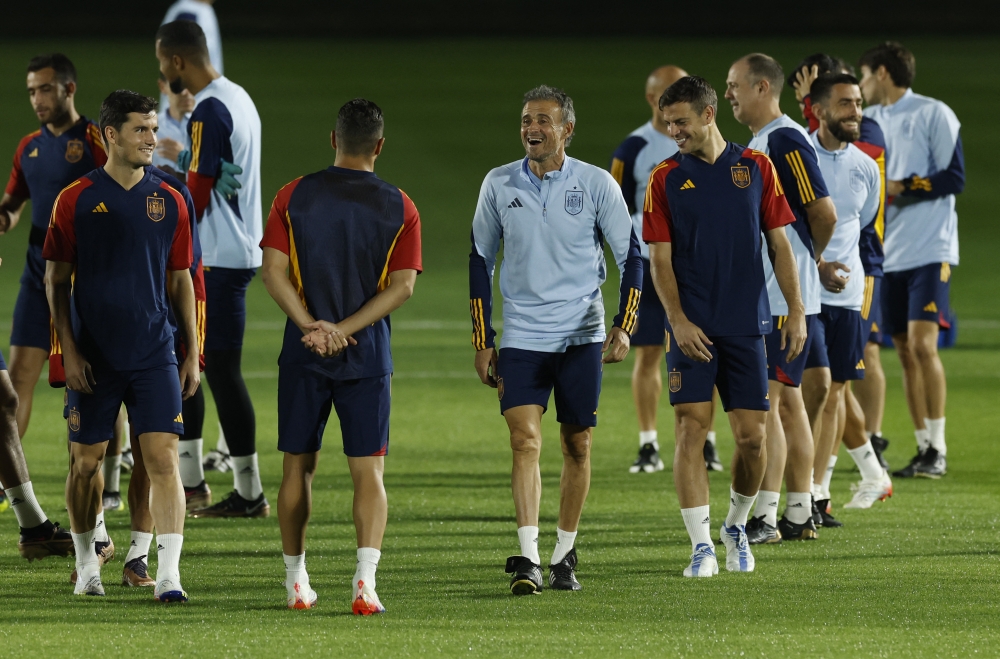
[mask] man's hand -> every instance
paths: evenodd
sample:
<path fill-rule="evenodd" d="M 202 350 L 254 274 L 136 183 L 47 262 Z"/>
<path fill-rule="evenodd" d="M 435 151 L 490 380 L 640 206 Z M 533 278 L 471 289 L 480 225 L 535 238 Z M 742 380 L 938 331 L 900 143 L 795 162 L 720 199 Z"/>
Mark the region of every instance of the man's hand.
<path fill-rule="evenodd" d="M 612 327 L 611 331 L 604 342 L 602 349 L 604 356 L 601 363 L 618 363 L 624 360 L 629 351 L 630 345 L 630 335 L 619 327 Z"/>
<path fill-rule="evenodd" d="M 475 367 L 482 383 L 494 388 L 498 386 L 496 377 L 498 357 L 497 351 L 493 348 L 487 348 L 476 352 L 475 361 Z"/>
<path fill-rule="evenodd" d="M 895 180 L 888 180 L 886 183 L 886 195 L 889 197 L 893 197 L 902 194 L 905 190 L 905 186 L 903 181 Z"/>
<path fill-rule="evenodd" d="M 328 321 L 318 320 L 303 325 L 303 329 L 312 330 L 303 336 L 302 341 L 305 346 L 316 354 L 323 357 L 330 357 L 338 355 L 349 346 L 357 345 L 357 341 L 353 337 L 345 335 L 337 325 Z"/>
<path fill-rule="evenodd" d="M 712 356 L 708 346 L 713 345 L 701 329 L 685 318 L 683 318 L 676 322 L 671 321 L 671 326 L 674 331 L 674 338 L 684 355 L 693 360 L 706 363 L 711 361 Z"/>
<path fill-rule="evenodd" d="M 189 168 L 192 158 L 192 152 L 189 150 L 182 150 L 177 155 L 176 159 L 177 169 L 180 173 L 185 174 Z"/>
<path fill-rule="evenodd" d="M 850 278 L 849 276 L 843 277 L 838 274 L 838 270 L 850 273 L 850 268 L 839 262 L 828 262 L 821 259 L 818 265 L 819 274 L 821 283 L 825 289 L 832 293 L 841 293 L 846 286 Z"/>
<path fill-rule="evenodd" d="M 807 336 L 807 332 L 804 312 L 800 309 L 789 313 L 781 329 L 781 350 L 785 350 L 786 346 L 788 347 L 786 355 L 786 362 L 790 363 L 798 356 L 800 355 L 804 347 Z"/>
<path fill-rule="evenodd" d="M 66 350 L 64 347 L 63 357 L 67 389 L 89 394 L 93 393 L 92 386 L 96 384 L 91 365 L 80 355 L 74 350 Z"/>
<path fill-rule="evenodd" d="M 160 138 L 157 143 L 156 151 L 161 157 L 174 162 L 178 161 L 180 155 L 184 150 L 184 145 L 179 141 L 169 138 Z M 190 152 L 188 152 L 188 164 L 190 161 Z M 187 170 L 186 166 L 182 169 Z"/>
<path fill-rule="evenodd" d="M 199 355 L 189 352 L 186 358 L 179 368 L 179 376 L 182 393 L 182 399 L 187 400 L 196 393 L 200 384 Z"/>
<path fill-rule="evenodd" d="M 796 80 L 794 84 L 796 99 L 798 102 L 802 102 L 804 98 L 810 94 L 811 85 L 818 77 L 818 64 L 811 67 L 803 66 L 795 75 Z"/>
<path fill-rule="evenodd" d="M 243 186 L 236 180 L 235 176 L 243 173 L 243 169 L 239 166 L 222 159 L 220 162 L 220 168 L 218 177 L 215 183 L 214 188 L 228 200 L 236 196 L 239 189 Z"/>

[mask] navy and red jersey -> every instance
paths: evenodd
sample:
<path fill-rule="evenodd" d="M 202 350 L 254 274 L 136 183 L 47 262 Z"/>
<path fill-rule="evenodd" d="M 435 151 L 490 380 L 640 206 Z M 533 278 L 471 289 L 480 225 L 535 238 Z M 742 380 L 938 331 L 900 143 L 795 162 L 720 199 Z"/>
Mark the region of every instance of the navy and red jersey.
<path fill-rule="evenodd" d="M 43 252 L 45 260 L 72 263 L 75 267 L 72 298 L 73 332 L 80 353 L 93 365 L 120 371 L 142 370 L 177 362 L 173 347 L 173 333 L 169 321 L 170 307 L 167 295 L 167 270 L 190 269 L 193 260 L 190 216 L 184 197 L 148 167 L 139 183 L 127 191 L 102 168 L 98 168 L 64 188 L 56 199 Z"/>
<path fill-rule="evenodd" d="M 767 334 L 772 328 L 762 260 L 762 232 L 788 225 L 795 221 L 770 159 L 764 154 L 729 142 L 715 163 L 711 164 L 691 155 L 677 154 L 661 163 L 651 174 L 644 205 L 643 239 L 648 243 L 669 242 L 672 247 L 672 261 L 682 308 L 687 318 L 709 336 L 747 336 Z"/>
<path fill-rule="evenodd" d="M 38 130 L 24 137 L 20 142 L 15 153 L 12 170 L 5 191 L 13 197 L 32 200 L 32 226 L 43 232 L 47 229 L 54 201 L 62 189 L 79 177 L 106 163 L 107 157 L 99 127 L 83 116 L 75 125 L 57 137 L 44 125 Z"/>
<path fill-rule="evenodd" d="M 410 198 L 398 188 L 379 179 L 374 173 L 336 167 L 299 178 L 283 187 L 273 202 L 260 246 L 276 249 L 290 256 L 289 276 L 307 310 L 315 318 L 337 323 L 352 315 L 388 285 L 392 272 L 410 269 L 422 271 L 420 220 L 418 212 Z M 307 350 L 301 342 L 302 333 L 291 320 L 287 321 L 279 364 L 304 364 L 332 379 L 343 380 L 383 376 L 393 371 L 390 344 L 390 326 L 388 317 L 353 335 L 358 343 L 332 358 L 321 358 Z"/>

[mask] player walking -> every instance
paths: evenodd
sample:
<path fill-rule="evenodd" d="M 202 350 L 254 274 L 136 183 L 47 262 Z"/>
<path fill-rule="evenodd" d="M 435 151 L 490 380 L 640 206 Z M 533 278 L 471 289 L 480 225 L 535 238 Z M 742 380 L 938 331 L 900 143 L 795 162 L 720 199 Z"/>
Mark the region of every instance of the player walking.
<path fill-rule="evenodd" d="M 219 74 L 210 63 L 204 34 L 195 22 L 181 20 L 162 25 L 157 33 L 156 53 L 161 70 L 175 93 L 185 88 L 195 95 L 196 106 L 187 125 L 192 147 L 187 182 L 199 216 L 207 299 L 207 331 L 205 345 L 205 370 L 233 461 L 235 489 L 220 502 L 192 513 L 196 517 L 267 517 L 271 509 L 261 487 L 255 441 L 256 428 L 254 410 L 241 371 L 242 346 L 246 319 L 245 291 L 261 262 L 260 240 L 262 235 L 260 176 L 260 120 L 254 104 L 244 89 Z M 238 189 L 227 195 L 216 188 L 223 160 L 241 167 Z M 202 440 L 197 438 L 186 441 L 182 451 L 192 456 L 190 460 L 201 462 Z M 199 469 L 191 468 L 188 485 L 203 476 Z"/>
<path fill-rule="evenodd" d="M 826 247 L 836 223 L 836 212 L 820 172 L 814 148 L 805 130 L 780 110 L 779 99 L 785 76 L 778 62 L 765 54 L 754 53 L 736 61 L 728 72 L 726 98 L 730 101 L 736 119 L 754 132 L 749 148 L 770 155 L 788 203 L 797 221 L 785 228 L 795 256 L 809 335 L 804 349 L 795 360 L 782 347 L 782 329 L 787 311 L 786 299 L 768 260 L 764 261 L 772 320 L 767 338 L 767 350 L 770 410 L 767 419 L 767 467 L 755 515 L 746 528 L 752 544 L 778 542 L 782 539 L 812 539 L 817 536 L 812 517 L 810 478 L 813 464 L 813 436 L 800 387 L 811 340 L 817 330 L 817 317 L 820 311 L 820 279 L 816 256 Z M 786 512 L 779 524 L 777 516 L 782 477 L 787 481 Z"/>
<path fill-rule="evenodd" d="M 66 490 L 79 576 L 74 594 L 103 595 L 99 564 L 92 546 L 101 485 L 100 466 L 122 402 L 127 406 L 152 486 L 150 508 L 158 536 L 158 565 L 155 597 L 160 601 L 187 601 L 180 583 L 178 563 L 183 542 L 183 491 L 177 468 L 177 438 L 183 432 L 182 397 L 192 396 L 199 383 L 195 298 L 190 273 L 192 250 L 189 216 L 182 196 L 145 167 L 150 165 L 156 142 L 156 100 L 123 89 L 110 94 L 101 106 L 100 125 L 109 153 L 108 164 L 71 183 L 57 197 L 43 253 L 47 263 L 46 286 L 55 328 L 62 346 L 68 396 L 71 460 Z M 190 351 L 178 369 L 168 317 L 168 297 L 178 314 Z"/>
<path fill-rule="evenodd" d="M 387 503 L 382 477 L 388 447 L 392 364 L 388 315 L 400 307 L 412 294 L 417 274 L 422 271 L 420 221 L 416 207 L 405 193 L 374 175 L 374 164 L 383 147 L 383 112 L 374 102 L 355 98 L 340 109 L 331 143 L 336 151 L 334 167 L 299 178 L 282 188 L 274 200 L 261 246 L 264 250 L 263 280 L 269 292 L 288 317 L 279 364 L 279 450 L 284 452 L 284 472 L 278 502 L 289 608 L 311 608 L 316 600 L 305 568 L 305 535 L 311 507 L 311 486 L 331 405 L 340 419 L 344 449 L 354 484 L 354 519 L 357 532 L 357 569 L 353 580 L 354 614 L 368 615 L 385 611 L 376 593 L 375 573 L 387 520 Z"/>
<path fill-rule="evenodd" d="M 527 157 L 492 170 L 483 181 L 473 222 L 470 261 L 470 292 L 476 369 L 483 383 L 497 389 L 501 411 L 507 422 L 513 454 L 512 485 L 521 555 L 508 558 L 506 571 L 513 574 L 510 587 L 515 595 L 538 593 L 543 588 L 538 543 L 538 522 L 541 488 L 538 462 L 541 448 L 541 420 L 554 387 L 563 456 L 557 541 L 549 566 L 549 586 L 561 590 L 581 590 L 574 572 L 578 560 L 574 544 L 590 481 L 590 447 L 597 416 L 603 364 L 620 362 L 627 354 L 642 288 L 642 263 L 638 244 L 621 191 L 608 172 L 565 155 L 573 134 L 576 120 L 572 99 L 560 89 L 542 85 L 525 93 L 521 119 L 521 138 Z M 620 303 L 610 334 L 606 337 L 601 286 L 606 279 L 603 242 L 607 241 L 621 274 Z M 503 302 L 504 331 L 498 358 L 491 320 L 493 272 L 502 240 L 504 252 L 499 281 Z"/>
<path fill-rule="evenodd" d="M 897 476 L 938 478 L 946 473 L 945 410 L 946 378 L 937 349 L 940 327 L 947 327 L 951 268 L 959 264 L 956 197 L 965 187 L 965 168 L 959 121 L 953 111 L 942 102 L 913 92 L 911 87 L 915 72 L 915 57 L 897 42 L 885 42 L 865 52 L 860 61 L 862 93 L 869 104 L 864 113 L 878 122 L 885 133 L 888 150 L 886 195 L 891 198 L 886 210 L 884 277 L 883 330 L 891 334 L 901 360 L 908 406 L 916 429 L 918 452 L 907 467 L 893 473 Z"/>
<path fill-rule="evenodd" d="M 710 532 L 709 483 L 703 464 L 703 445 L 711 412 L 713 386 L 717 386 L 735 438 L 729 512 L 720 532 L 727 551 L 726 564 L 729 571 L 751 572 L 756 567 L 745 527 L 766 468 L 765 427 L 769 407 L 765 342 L 772 321 L 765 280 L 761 232 L 774 255 L 773 272 L 788 305 L 787 317 L 781 325 L 779 348 L 793 361 L 802 351 L 806 338 L 806 323 L 792 248 L 784 227 L 794 221 L 772 163 L 764 154 L 724 140 L 716 124 L 717 94 L 705 79 L 690 75 L 668 88 L 658 103 L 680 152 L 653 170 L 645 199 L 643 240 L 649 243 L 653 280 L 668 317 L 668 386 L 675 415 L 674 479 L 682 514 L 693 548 L 691 563 L 684 571 L 685 577 L 711 577 L 719 571 Z"/>

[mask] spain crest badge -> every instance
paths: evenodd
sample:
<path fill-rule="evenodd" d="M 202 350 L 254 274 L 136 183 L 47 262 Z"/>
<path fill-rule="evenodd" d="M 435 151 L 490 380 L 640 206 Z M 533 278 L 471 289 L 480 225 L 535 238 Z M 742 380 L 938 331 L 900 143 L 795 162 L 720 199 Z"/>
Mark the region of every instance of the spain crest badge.
<path fill-rule="evenodd" d="M 739 165 L 731 167 L 732 179 L 735 185 L 740 188 L 747 188 L 750 184 L 750 171 L 748 166 L 741 166 Z"/>
<path fill-rule="evenodd" d="M 583 208 L 583 192 L 578 190 L 573 190 L 565 192 L 565 211 L 571 215 L 576 215 L 582 212 Z"/>
<path fill-rule="evenodd" d="M 165 216 L 165 199 L 157 196 L 147 197 L 147 214 L 150 219 L 155 222 L 161 221 Z"/>
<path fill-rule="evenodd" d="M 83 158 L 84 152 L 84 143 L 80 140 L 73 139 L 68 141 L 67 144 L 65 155 L 66 160 L 71 163 L 77 163 Z"/>
<path fill-rule="evenodd" d="M 669 391 L 673 393 L 679 392 L 682 386 L 682 373 L 675 371 L 671 371 L 668 376 L 668 383 Z"/>

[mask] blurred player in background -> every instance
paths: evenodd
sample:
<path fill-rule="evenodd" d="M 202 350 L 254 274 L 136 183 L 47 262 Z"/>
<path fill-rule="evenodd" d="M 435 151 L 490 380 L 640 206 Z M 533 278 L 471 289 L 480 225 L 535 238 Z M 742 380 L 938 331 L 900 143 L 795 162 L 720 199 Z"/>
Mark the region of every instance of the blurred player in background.
<path fill-rule="evenodd" d="M 192 147 L 187 181 L 199 218 L 207 298 L 207 331 L 205 345 L 205 371 L 233 461 L 234 491 L 214 505 L 192 512 L 197 517 L 267 517 L 271 509 L 261 486 L 256 449 L 256 427 L 254 409 L 241 372 L 242 347 L 246 320 L 245 292 L 261 261 L 260 241 L 262 233 L 260 174 L 261 121 L 253 102 L 244 89 L 219 74 L 209 62 L 205 36 L 196 23 L 180 20 L 160 26 L 155 47 L 161 70 L 176 94 L 185 88 L 195 96 L 196 106 L 187 125 Z M 224 178 L 223 161 L 235 164 L 241 173 L 227 192 L 218 187 Z M 188 440 L 184 449 L 200 460 L 202 439 Z"/>
<path fill-rule="evenodd" d="M 630 473 L 650 473 L 662 470 L 664 465 L 659 453 L 657 422 L 657 410 L 662 389 L 661 364 L 663 357 L 666 316 L 658 297 L 652 293 L 648 246 L 640 241 L 644 271 L 643 290 L 648 292 L 641 299 L 638 311 L 638 324 L 630 343 L 636 357 L 631 380 L 639 427 L 639 454 L 630 469 Z M 612 157 L 610 172 L 621 187 L 637 237 L 642 233 L 642 208 L 649 176 L 655 166 L 677 152 L 676 143 L 667 136 L 667 130 L 658 107 L 659 98 L 670 85 L 688 73 L 672 64 L 656 68 L 646 79 L 645 98 L 652 111 L 651 120 L 631 133 L 617 149 Z M 706 466 L 711 469 L 722 468 L 715 449 L 715 433 L 710 431 L 705 447 Z"/>
<path fill-rule="evenodd" d="M 173 93 L 164 75 L 160 73 L 158 83 L 162 96 L 168 98 L 168 104 L 160 106 L 158 114 L 159 126 L 157 149 L 153 160 L 154 166 L 183 177 L 189 162 L 178 164 L 178 159 L 184 151 L 190 152 L 190 140 L 188 134 L 187 124 L 195 105 L 195 98 L 186 88 L 177 93 Z"/>
<path fill-rule="evenodd" d="M 860 59 L 861 89 L 869 105 L 863 113 L 880 124 L 887 142 L 886 193 L 889 200 L 885 215 L 885 238 L 883 330 L 891 334 L 902 364 L 907 402 L 915 428 L 918 451 L 908 466 L 895 472 L 894 476 L 939 478 L 946 473 L 945 409 L 947 381 L 937 348 L 940 328 L 947 325 L 951 269 L 959 263 L 956 197 L 965 187 L 965 170 L 960 124 L 954 112 L 944 102 L 914 93 L 911 88 L 915 73 L 915 59 L 911 52 L 897 42 L 886 42 L 866 51 Z"/>
<path fill-rule="evenodd" d="M 512 485 L 521 554 L 507 559 L 506 571 L 513 575 L 509 586 L 515 596 L 541 592 L 542 576 L 538 543 L 541 484 L 539 465 L 542 417 L 554 388 L 563 457 L 557 541 L 549 566 L 549 587 L 559 590 L 581 590 L 574 572 L 578 560 L 574 545 L 590 482 L 590 448 L 598 410 L 603 364 L 621 362 L 627 354 L 641 294 L 643 260 L 621 190 L 608 172 L 565 155 L 576 125 L 572 99 L 560 89 L 542 85 L 524 94 L 520 134 L 526 158 L 491 170 L 482 184 L 473 223 L 469 273 L 475 367 L 483 383 L 497 389 L 501 412 L 507 422 L 513 456 Z M 610 247 L 621 276 L 619 308 L 609 335 L 605 333 L 603 300 L 600 287 L 606 279 L 605 240 Z M 496 257 L 502 241 L 504 253 L 500 275 L 504 328 L 498 357 L 492 323 L 492 286 Z"/>
<path fill-rule="evenodd" d="M 408 195 L 374 175 L 374 166 L 384 144 L 382 109 L 366 99 L 353 99 L 340 109 L 331 141 L 337 155 L 331 168 L 299 178 L 280 189 L 273 203 L 262 245 L 265 254 L 262 276 L 269 293 L 288 316 L 279 363 L 278 406 L 278 448 L 284 452 L 284 470 L 278 502 L 289 608 L 311 608 L 316 600 L 305 566 L 305 536 L 311 508 L 311 485 L 331 407 L 336 409 L 354 488 L 354 520 L 357 533 L 357 566 L 353 581 L 353 613 L 363 615 L 385 612 L 376 592 L 375 575 L 387 520 L 387 502 L 382 478 L 389 441 L 392 363 L 388 315 L 400 307 L 411 295 L 422 267 L 419 213 Z"/>
<path fill-rule="evenodd" d="M 758 152 L 724 140 L 716 124 L 717 94 L 705 79 L 693 76 L 681 79 L 665 91 L 658 104 L 680 152 L 653 169 L 645 198 L 643 239 L 649 243 L 654 285 L 668 315 L 668 387 L 675 414 L 676 445 L 673 471 L 682 517 L 692 544 L 692 560 L 683 573 L 685 577 L 711 577 L 719 572 L 710 529 L 709 482 L 702 458 L 715 386 L 729 415 L 735 442 L 729 510 L 721 530 L 728 571 L 752 572 L 756 563 L 748 542 L 746 523 L 766 469 L 765 428 L 769 405 L 765 341 L 771 322 L 763 265 L 762 232 L 774 257 L 774 273 L 788 303 L 787 321 L 782 324 L 780 346 L 793 360 L 802 350 L 807 334 L 792 248 L 783 226 L 795 221 L 769 158 Z"/>
<path fill-rule="evenodd" d="M 180 20 L 191 21 L 197 23 L 204 33 L 209 60 L 213 68 L 220 74 L 224 74 L 223 56 L 220 31 L 217 18 L 214 9 L 214 0 L 176 0 L 168 9 L 161 25 Z M 170 93 L 161 87 L 160 113 L 161 117 L 170 103 Z M 168 146 L 167 150 L 172 150 L 173 146 Z M 161 133 L 165 129 L 161 124 Z"/>
<path fill-rule="evenodd" d="M 814 456 L 813 437 L 801 390 L 803 372 L 812 340 L 817 333 L 820 308 L 820 279 L 817 263 L 833 232 L 837 220 L 835 207 L 827 192 L 813 145 L 804 129 L 781 111 L 779 100 L 785 77 L 779 63 L 767 55 L 754 53 L 737 60 L 728 71 L 726 98 L 730 101 L 736 120 L 750 128 L 754 136 L 749 144 L 750 148 L 770 155 L 789 206 L 797 221 L 785 228 L 796 259 L 801 297 L 805 306 L 808 332 L 805 348 L 795 360 L 781 347 L 787 304 L 768 258 L 764 260 L 770 309 L 773 316 L 767 341 L 767 352 L 770 408 L 767 427 L 767 468 L 754 516 L 746 528 L 752 544 L 774 543 L 786 539 L 815 539 L 816 531 L 812 518 L 811 476 Z M 779 521 L 778 514 L 782 477 L 786 480 L 786 512 Z"/>
<path fill-rule="evenodd" d="M 192 262 L 190 223 L 184 197 L 145 167 L 150 166 L 156 142 L 156 104 L 154 100 L 124 89 L 108 95 L 101 107 L 100 121 L 109 156 L 108 163 L 67 186 L 57 197 L 43 253 L 47 261 L 46 284 L 53 321 L 64 353 L 72 460 L 66 490 L 79 576 L 73 594 L 104 595 L 98 559 L 93 550 L 96 512 L 103 479 L 99 468 L 122 403 L 127 406 L 151 483 L 150 509 L 158 536 L 158 569 L 154 597 L 161 602 L 187 601 L 178 573 L 184 522 L 183 491 L 177 465 L 177 438 L 183 431 L 182 400 L 196 391 L 199 381 L 194 291 L 189 270 Z M 169 304 L 179 311 L 181 328 L 192 349 L 178 365 L 168 316 Z"/>

